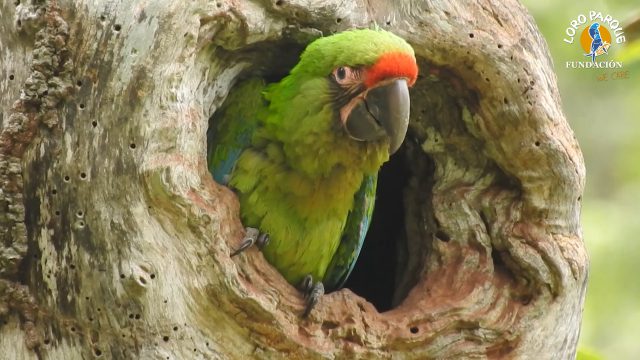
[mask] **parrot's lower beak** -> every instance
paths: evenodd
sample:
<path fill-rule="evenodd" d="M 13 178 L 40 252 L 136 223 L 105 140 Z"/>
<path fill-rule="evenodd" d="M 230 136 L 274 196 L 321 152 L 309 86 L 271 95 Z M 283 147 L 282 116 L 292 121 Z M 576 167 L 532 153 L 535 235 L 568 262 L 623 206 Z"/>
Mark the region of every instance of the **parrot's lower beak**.
<path fill-rule="evenodd" d="M 399 149 L 405 137 L 409 119 L 410 101 L 407 81 L 403 79 L 392 79 L 368 90 L 340 111 L 344 127 L 351 138 L 362 141 L 373 141 L 388 137 L 389 141 L 389 153 L 393 154 Z"/>

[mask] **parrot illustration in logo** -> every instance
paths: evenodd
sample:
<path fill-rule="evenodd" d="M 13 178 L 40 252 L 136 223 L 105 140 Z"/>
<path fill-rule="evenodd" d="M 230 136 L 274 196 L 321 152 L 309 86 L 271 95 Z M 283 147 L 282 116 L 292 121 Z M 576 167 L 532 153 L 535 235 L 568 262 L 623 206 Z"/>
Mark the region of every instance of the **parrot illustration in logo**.
<path fill-rule="evenodd" d="M 242 243 L 230 256 L 235 256 L 253 245 L 258 245 L 267 260 L 292 284 L 305 294 L 306 304 L 303 316 L 307 316 L 324 293 L 341 287 L 353 269 L 367 232 L 374 207 L 378 170 L 401 145 L 406 135 L 410 109 L 409 89 L 417 79 L 418 69 L 413 49 L 406 41 L 389 32 L 378 29 L 357 29 L 320 38 L 309 44 L 290 73 L 279 82 L 266 85 L 262 79 L 251 78 L 236 86 L 215 118 L 209 133 L 209 168 L 215 180 L 234 189 L 239 197 L 241 218 L 248 231 Z"/>
<path fill-rule="evenodd" d="M 589 34 L 592 39 L 590 50 L 590 53 L 584 55 L 587 56 L 591 56 L 592 62 L 595 62 L 595 57 L 604 54 L 602 53 L 607 53 L 608 49 L 610 45 L 606 42 L 607 41 L 603 42 L 599 28 L 600 28 L 600 24 L 596 22 L 591 25 L 588 30 Z"/>

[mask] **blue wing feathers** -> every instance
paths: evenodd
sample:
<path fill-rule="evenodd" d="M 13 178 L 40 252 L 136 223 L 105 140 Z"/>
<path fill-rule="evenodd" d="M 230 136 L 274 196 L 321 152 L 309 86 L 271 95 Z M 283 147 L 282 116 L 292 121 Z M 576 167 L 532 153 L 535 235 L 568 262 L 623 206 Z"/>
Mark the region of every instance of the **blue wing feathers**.
<path fill-rule="evenodd" d="M 377 182 L 377 174 L 366 176 L 360 188 L 354 198 L 354 209 L 349 213 L 341 241 L 324 276 L 323 283 L 328 291 L 339 289 L 348 278 L 354 267 L 360 252 L 369 227 L 375 203 L 375 198 Z"/>
<path fill-rule="evenodd" d="M 253 135 L 259 123 L 259 113 L 265 106 L 265 101 L 262 95 L 265 85 L 263 80 L 256 78 L 252 78 L 238 85 L 228 97 L 223 106 L 214 116 L 212 125 L 208 132 L 209 154 L 209 170 L 217 182 L 226 185 L 238 159 L 243 150 L 249 146 Z"/>

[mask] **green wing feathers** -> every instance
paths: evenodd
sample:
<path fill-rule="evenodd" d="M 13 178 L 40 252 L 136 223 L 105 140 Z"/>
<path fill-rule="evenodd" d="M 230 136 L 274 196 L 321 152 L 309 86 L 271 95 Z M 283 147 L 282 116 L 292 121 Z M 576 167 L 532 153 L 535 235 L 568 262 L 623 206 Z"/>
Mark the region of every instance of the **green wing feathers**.
<path fill-rule="evenodd" d="M 263 80 L 258 78 L 253 78 L 245 81 L 237 86 L 228 97 L 223 106 L 214 116 L 213 123 L 208 132 L 208 143 L 212 145 L 208 152 L 209 164 L 209 169 L 217 182 L 226 185 L 242 151 L 250 145 L 252 138 L 260 123 L 260 114 L 267 106 L 262 94 L 265 89 L 265 84 Z"/>

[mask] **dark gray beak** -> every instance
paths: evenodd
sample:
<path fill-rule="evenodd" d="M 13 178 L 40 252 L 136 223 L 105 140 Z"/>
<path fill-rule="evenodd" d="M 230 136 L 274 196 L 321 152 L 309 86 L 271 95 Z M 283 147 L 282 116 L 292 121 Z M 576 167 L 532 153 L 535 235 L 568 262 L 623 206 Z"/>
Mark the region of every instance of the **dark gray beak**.
<path fill-rule="evenodd" d="M 368 91 L 365 96 L 350 112 L 345 123 L 345 127 L 349 135 L 356 140 L 367 141 L 373 141 L 388 137 L 389 141 L 389 154 L 395 153 L 401 145 L 405 137 L 409 119 L 410 101 L 407 83 L 405 79 L 397 79 L 390 82 L 374 88 Z"/>

